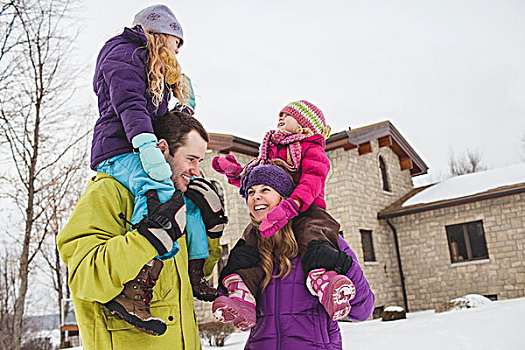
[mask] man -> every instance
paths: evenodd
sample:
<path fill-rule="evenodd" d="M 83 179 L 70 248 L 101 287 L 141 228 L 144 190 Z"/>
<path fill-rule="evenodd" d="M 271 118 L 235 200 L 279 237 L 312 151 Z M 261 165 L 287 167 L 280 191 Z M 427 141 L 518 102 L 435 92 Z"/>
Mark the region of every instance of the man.
<path fill-rule="evenodd" d="M 142 267 L 160 253 L 154 239 L 157 231 L 151 230 L 145 234 L 142 228 L 130 230 L 129 222 L 133 213 L 134 198 L 126 188 L 106 174 L 99 173 L 90 180 L 84 193 L 78 202 L 67 224 L 57 237 L 57 245 L 60 253 L 69 270 L 69 283 L 72 293 L 76 316 L 85 349 L 200 349 L 201 347 L 193 305 L 193 295 L 188 274 L 188 255 L 185 235 L 179 238 L 180 252 L 172 259 L 166 260 L 154 281 L 148 281 L 149 291 L 152 297 L 147 306 L 152 316 L 166 321 L 167 329 L 162 336 L 154 336 L 145 334 L 109 312 L 103 305 L 120 294 L 127 283 L 136 279 L 143 271 Z M 203 159 L 207 147 L 208 135 L 200 123 L 194 118 L 184 113 L 170 112 L 154 121 L 155 133 L 160 141 L 159 146 L 172 170 L 172 180 L 177 190 L 186 191 L 191 177 L 200 175 L 199 164 Z M 210 242 L 210 254 L 205 271 L 209 273 L 221 254 L 217 239 Z M 169 201 L 156 207 L 162 213 L 170 212 L 172 221 L 178 209 L 167 206 Z M 162 244 L 166 243 L 163 236 Z"/>

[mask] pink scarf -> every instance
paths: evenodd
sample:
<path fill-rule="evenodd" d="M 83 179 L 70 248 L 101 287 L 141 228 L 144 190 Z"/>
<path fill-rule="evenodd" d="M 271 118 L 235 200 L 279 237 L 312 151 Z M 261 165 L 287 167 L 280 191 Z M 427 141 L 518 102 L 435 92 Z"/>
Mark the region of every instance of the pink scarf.
<path fill-rule="evenodd" d="M 299 168 L 301 160 L 301 148 L 300 141 L 310 136 L 303 134 L 298 134 L 283 130 L 270 130 L 265 136 L 260 147 L 259 156 L 250 162 L 246 167 L 247 168 L 268 163 L 269 150 L 272 145 L 288 145 L 292 162 L 292 165 L 287 161 L 281 160 L 283 165 L 291 172 L 295 172 Z"/>

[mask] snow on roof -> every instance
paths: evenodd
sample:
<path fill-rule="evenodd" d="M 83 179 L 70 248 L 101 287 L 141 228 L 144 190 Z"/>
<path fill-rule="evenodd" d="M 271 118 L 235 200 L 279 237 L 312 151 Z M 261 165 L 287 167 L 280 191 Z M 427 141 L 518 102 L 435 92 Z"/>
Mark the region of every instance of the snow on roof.
<path fill-rule="evenodd" d="M 403 207 L 419 204 L 430 203 L 473 195 L 500 187 L 525 183 L 525 162 L 511 166 L 453 177 L 431 186 L 414 195 L 402 204 Z"/>

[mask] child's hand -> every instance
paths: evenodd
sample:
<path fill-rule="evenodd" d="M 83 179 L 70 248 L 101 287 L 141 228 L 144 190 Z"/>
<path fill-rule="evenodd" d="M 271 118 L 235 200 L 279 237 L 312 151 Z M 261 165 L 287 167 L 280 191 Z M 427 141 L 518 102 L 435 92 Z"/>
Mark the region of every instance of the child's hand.
<path fill-rule="evenodd" d="M 259 227 L 260 234 L 263 238 L 267 238 L 273 236 L 277 231 L 285 226 L 287 222 L 298 215 L 299 206 L 297 204 L 294 200 L 289 198 L 280 202 L 278 206 L 272 209 L 262 221 Z"/>
<path fill-rule="evenodd" d="M 238 178 L 242 170 L 242 166 L 237 161 L 233 155 L 228 154 L 224 157 L 216 156 L 212 161 L 212 165 L 213 169 L 217 171 L 218 173 L 225 174 L 228 179 L 234 179 Z"/>
<path fill-rule="evenodd" d="M 170 178 L 172 174 L 170 166 L 166 161 L 162 152 L 157 146 L 157 139 L 155 135 L 150 133 L 143 133 L 133 137 L 132 142 L 133 147 L 139 150 L 139 154 L 143 169 L 153 180 L 161 181 Z"/>

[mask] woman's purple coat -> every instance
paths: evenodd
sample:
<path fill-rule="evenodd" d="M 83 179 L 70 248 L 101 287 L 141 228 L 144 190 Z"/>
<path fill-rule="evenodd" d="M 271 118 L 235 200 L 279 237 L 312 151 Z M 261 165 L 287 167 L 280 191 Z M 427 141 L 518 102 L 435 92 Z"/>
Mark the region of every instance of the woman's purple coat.
<path fill-rule="evenodd" d="M 331 320 L 317 298 L 311 295 L 305 285 L 305 278 L 300 258 L 296 257 L 292 261 L 293 268 L 289 276 L 282 278 L 273 278 L 267 287 L 257 298 L 257 317 L 256 324 L 251 331 L 245 349 L 270 350 L 285 350 L 342 349 L 341 333 L 337 322 Z M 346 275 L 351 279 L 356 288 L 356 296 L 351 302 L 352 308 L 349 315 L 350 320 L 361 321 L 368 319 L 372 314 L 375 303 L 375 298 L 353 252 L 345 241 L 340 237 L 340 249 L 352 256 L 353 260 L 352 266 Z"/>
<path fill-rule="evenodd" d="M 126 153 L 132 152 L 131 138 L 142 133 L 153 133 L 152 120 L 158 116 L 163 115 L 167 112 L 169 94 L 165 93 L 159 107 L 155 109 L 149 90 L 146 69 L 148 63 L 147 40 L 141 27 L 137 26 L 131 29 L 126 27 L 123 33 L 110 39 L 103 47 L 98 55 L 93 84 L 94 90 L 98 98 L 99 118 L 95 124 L 91 153 L 91 167 L 94 171 L 97 164 L 104 160 Z"/>

